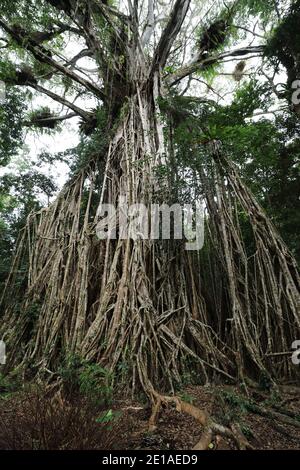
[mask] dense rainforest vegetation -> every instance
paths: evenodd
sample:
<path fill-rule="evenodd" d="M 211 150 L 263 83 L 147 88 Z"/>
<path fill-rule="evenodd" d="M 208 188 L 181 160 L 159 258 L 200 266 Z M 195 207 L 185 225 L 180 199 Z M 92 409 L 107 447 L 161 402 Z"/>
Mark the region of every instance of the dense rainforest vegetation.
<path fill-rule="evenodd" d="M 112 434 L 104 426 L 114 420 L 110 408 L 119 391 L 150 403 L 149 427 L 154 430 L 162 405 L 171 404 L 200 422 L 203 431 L 195 448 L 208 449 L 216 434 L 230 440 L 239 448 L 254 448 L 249 429 L 238 424 L 237 414 L 249 411 L 299 428 L 299 411 L 286 410 L 278 400 L 281 385 L 299 381 L 299 367 L 292 361 L 293 345 L 300 337 L 300 289 L 298 265 L 300 253 L 300 1 L 262 0 L 149 0 L 145 1 L 129 0 L 2 0 L 0 6 L 0 236 L 0 335 L 6 346 L 6 363 L 1 366 L 0 388 L 6 397 L 28 384 L 40 384 L 44 393 L 36 392 L 25 411 L 14 405 L 21 415 L 34 415 L 29 406 L 39 407 L 50 389 L 58 401 L 49 405 L 51 419 L 69 419 L 83 409 L 73 427 L 74 435 L 67 437 L 70 447 L 81 446 L 75 434 L 98 409 L 105 410 L 97 422 L 101 428 L 84 428 L 90 447 L 111 446 Z M 113 237 L 109 229 L 103 240 L 97 236 L 101 210 L 107 203 L 117 207 L 121 199 L 130 204 L 201 205 L 204 216 L 204 247 L 186 251 L 187 238 L 179 241 L 171 230 L 170 240 Z M 246 397 L 218 388 L 220 402 L 232 405 L 236 412 L 223 419 L 191 404 L 179 391 L 190 385 L 218 387 L 222 384 L 239 388 Z M 257 404 L 251 394 L 254 389 L 272 393 L 271 403 Z M 66 411 L 57 394 L 72 403 Z M 73 140 L 75 144 L 58 151 L 62 142 Z M 34 139 L 46 145 L 35 153 Z M 114 220 L 113 231 L 120 236 L 121 226 Z M 55 446 L 50 439 L 39 446 Z M 88 396 L 90 403 L 79 401 Z M 5 428 L 14 428 L 12 420 Z"/>

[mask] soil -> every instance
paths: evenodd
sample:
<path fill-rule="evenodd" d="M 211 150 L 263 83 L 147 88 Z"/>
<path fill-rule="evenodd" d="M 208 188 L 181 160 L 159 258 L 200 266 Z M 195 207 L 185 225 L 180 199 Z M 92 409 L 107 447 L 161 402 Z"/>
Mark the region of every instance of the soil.
<path fill-rule="evenodd" d="M 275 450 L 294 449 L 300 449 L 300 427 L 285 424 L 278 419 L 268 418 L 249 411 L 245 405 L 246 401 L 255 397 L 255 403 L 261 405 L 269 410 L 278 411 L 278 408 L 284 409 L 286 414 L 292 414 L 296 422 L 300 422 L 300 388 L 292 387 L 285 387 L 285 391 L 278 396 L 266 391 L 253 393 L 250 398 L 243 394 L 238 390 L 232 387 L 226 387 L 188 386 L 179 396 L 183 399 L 202 409 L 206 409 L 218 423 L 227 425 L 231 422 L 237 422 L 251 445 L 257 449 Z M 146 407 L 135 401 L 120 399 L 115 404 L 117 409 L 121 411 L 120 426 L 120 439 L 115 449 L 130 450 L 140 449 L 151 450 L 190 450 L 200 439 L 202 431 L 201 425 L 193 418 L 185 414 L 177 412 L 172 406 L 165 407 L 160 412 L 156 430 L 150 433 L 148 429 L 148 422 L 151 412 L 151 407 Z M 211 450 L 223 450 L 236 449 L 235 443 L 223 437 L 217 436 L 211 446 Z"/>

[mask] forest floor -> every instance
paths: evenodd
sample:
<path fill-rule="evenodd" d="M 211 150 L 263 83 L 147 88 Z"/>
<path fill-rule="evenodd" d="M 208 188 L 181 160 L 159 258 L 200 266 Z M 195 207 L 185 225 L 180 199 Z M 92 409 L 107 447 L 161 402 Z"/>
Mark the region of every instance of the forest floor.
<path fill-rule="evenodd" d="M 203 429 L 196 419 L 175 409 L 171 404 L 162 407 L 157 418 L 155 431 L 149 431 L 149 419 L 153 410 L 141 400 L 133 400 L 128 398 L 124 390 L 114 391 L 111 401 L 105 405 L 90 405 L 90 401 L 85 397 L 80 398 L 73 394 L 70 401 L 60 391 L 54 394 L 46 388 L 29 385 L 27 392 L 25 387 L 13 393 L 3 393 L 0 386 L 0 449 L 30 450 L 43 449 L 55 449 L 156 450 L 191 450 L 199 442 Z M 245 389 L 227 385 L 202 386 L 188 385 L 176 393 L 178 398 L 208 413 L 216 423 L 228 427 L 233 424 L 238 427 L 253 448 L 271 450 L 300 449 L 300 386 L 282 386 L 275 390 Z M 228 450 L 237 448 L 233 440 L 217 435 L 209 446 L 210 450 Z"/>
<path fill-rule="evenodd" d="M 254 393 L 250 399 L 235 388 L 222 386 L 218 387 L 188 386 L 178 396 L 183 399 L 202 409 L 206 409 L 219 423 L 226 425 L 233 421 L 238 423 L 249 442 L 256 449 L 277 450 L 290 449 L 300 449 L 300 389 L 287 387 L 284 394 L 280 393 L 280 398 L 272 393 L 264 392 Z M 120 433 L 121 438 L 115 448 L 119 449 L 176 450 L 190 450 L 200 440 L 202 429 L 195 419 L 185 414 L 177 412 L 175 408 L 169 407 L 161 410 L 155 431 L 149 432 L 148 427 L 148 422 L 151 412 L 151 408 L 144 408 L 140 403 L 127 400 L 116 401 L 115 405 L 122 414 Z M 295 421 L 295 426 L 283 422 L 279 419 L 264 416 L 249 410 L 249 403 L 253 403 L 257 406 L 262 406 L 264 410 L 276 411 L 280 410 L 280 416 L 292 416 Z M 236 448 L 234 442 L 218 435 L 211 446 L 211 450 L 228 450 Z"/>

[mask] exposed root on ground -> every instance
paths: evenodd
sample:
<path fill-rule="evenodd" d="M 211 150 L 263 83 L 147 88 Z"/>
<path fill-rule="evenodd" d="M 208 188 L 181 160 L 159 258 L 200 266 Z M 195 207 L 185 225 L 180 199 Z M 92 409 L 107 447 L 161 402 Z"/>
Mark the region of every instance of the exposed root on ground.
<path fill-rule="evenodd" d="M 193 448 L 193 450 L 207 450 L 212 442 L 215 436 L 222 436 L 230 439 L 235 442 L 239 450 L 244 450 L 249 449 L 254 450 L 254 448 L 248 441 L 244 435 L 240 427 L 237 423 L 232 423 L 230 428 L 229 428 L 217 423 L 206 411 L 199 408 L 182 400 L 176 396 L 165 396 L 153 391 L 153 398 L 154 400 L 152 409 L 152 413 L 149 420 L 149 431 L 154 431 L 157 427 L 156 425 L 159 413 L 163 404 L 166 405 L 175 404 L 177 411 L 188 414 L 197 420 L 203 428 L 201 439 Z"/>

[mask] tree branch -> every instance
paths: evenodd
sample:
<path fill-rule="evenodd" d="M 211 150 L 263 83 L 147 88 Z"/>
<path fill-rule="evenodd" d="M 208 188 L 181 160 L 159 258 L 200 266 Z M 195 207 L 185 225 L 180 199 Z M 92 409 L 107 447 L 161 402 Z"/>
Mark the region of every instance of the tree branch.
<path fill-rule="evenodd" d="M 58 102 L 64 106 L 65 106 L 72 110 L 78 115 L 82 117 L 83 119 L 88 120 L 93 116 L 93 114 L 87 111 L 85 111 L 80 108 L 73 103 L 72 103 L 64 98 L 49 90 L 36 83 L 28 83 L 28 87 L 29 86 L 53 99 L 54 101 Z"/>
<path fill-rule="evenodd" d="M 186 15 L 190 4 L 190 0 L 176 0 L 175 4 L 171 13 L 170 18 L 162 34 L 158 45 L 154 54 L 154 57 L 151 69 L 151 73 L 158 67 L 163 68 L 167 60 L 170 50 L 177 36 L 180 31 L 181 27 Z"/>
<path fill-rule="evenodd" d="M 142 46 L 146 45 L 149 41 L 154 28 L 154 0 L 148 0 L 148 10 L 146 22 L 142 36 L 141 40 Z"/>
<path fill-rule="evenodd" d="M 74 112 L 75 113 L 71 113 L 61 116 L 55 116 L 55 115 L 44 118 L 34 118 L 28 121 L 24 121 L 23 124 L 28 127 L 34 126 L 39 127 L 45 127 L 54 128 L 56 124 L 72 118 L 78 116 L 78 114 Z"/>
<path fill-rule="evenodd" d="M 72 66 L 76 64 L 76 62 L 82 58 L 87 57 L 92 57 L 92 51 L 89 49 L 85 49 L 83 50 L 77 54 L 71 59 L 64 64 L 65 68 L 67 66 Z"/>
<path fill-rule="evenodd" d="M 93 0 L 93 3 L 97 4 L 101 3 L 101 7 L 114 16 L 115 16 L 123 21 L 126 21 L 126 23 L 129 19 L 129 17 L 123 13 L 118 10 L 114 7 L 107 5 L 106 5 L 98 0 Z"/>
<path fill-rule="evenodd" d="M 21 71 L 15 70 L 13 75 L 4 81 L 8 84 L 18 86 L 28 86 L 43 94 L 47 95 L 55 101 L 70 109 L 75 113 L 83 118 L 83 119 L 88 121 L 94 114 L 90 112 L 83 110 L 77 106 L 73 103 L 67 100 L 63 97 L 45 88 L 39 84 L 30 67 L 25 66 L 19 70 Z"/>
<path fill-rule="evenodd" d="M 221 54 L 203 59 L 204 58 L 198 58 L 167 77 L 166 80 L 169 86 L 173 86 L 177 84 L 181 80 L 187 76 L 193 74 L 194 72 L 203 70 L 209 66 L 214 64 L 227 57 L 236 57 L 243 56 L 254 53 L 261 53 L 265 50 L 263 45 L 258 46 L 251 46 L 222 53 Z"/>
<path fill-rule="evenodd" d="M 65 28 L 66 31 L 71 32 L 76 35 L 80 36 L 84 36 L 83 32 L 82 30 L 78 28 L 65 23 L 58 20 L 54 20 L 54 24 L 59 27 L 64 28 Z"/>
<path fill-rule="evenodd" d="M 21 28 L 19 31 L 9 26 L 4 22 L 0 18 L 0 25 L 21 47 L 25 48 L 32 53 L 35 58 L 39 61 L 47 64 L 86 88 L 88 90 L 103 100 L 105 100 L 105 96 L 101 88 L 87 80 L 84 79 L 56 61 L 52 57 L 52 52 L 44 47 L 35 42 L 26 31 Z"/>

